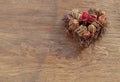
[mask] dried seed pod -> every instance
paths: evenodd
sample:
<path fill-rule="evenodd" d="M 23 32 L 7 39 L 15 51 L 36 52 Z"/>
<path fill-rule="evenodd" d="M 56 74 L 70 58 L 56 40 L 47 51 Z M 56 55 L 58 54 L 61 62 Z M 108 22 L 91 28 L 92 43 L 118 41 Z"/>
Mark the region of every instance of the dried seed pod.
<path fill-rule="evenodd" d="M 68 24 L 71 19 L 73 19 L 71 15 L 67 14 L 68 15 L 65 15 L 63 19 L 64 23 L 63 23 L 66 29 L 69 29 L 69 24 Z"/>
<path fill-rule="evenodd" d="M 105 15 L 101 15 L 101 17 L 100 15 L 98 20 L 103 26 L 107 26 L 106 16 Z"/>
<path fill-rule="evenodd" d="M 93 33 L 91 33 L 91 37 L 94 38 L 95 34 Z"/>
<path fill-rule="evenodd" d="M 92 24 L 88 26 L 88 30 L 92 33 L 95 33 L 96 31 L 96 27 Z"/>
<path fill-rule="evenodd" d="M 63 20 L 65 23 L 69 23 L 70 20 L 74 18 L 70 15 L 68 14 L 64 16 Z"/>
<path fill-rule="evenodd" d="M 93 8 L 90 8 L 88 11 L 88 13 L 93 14 L 95 14 L 95 12 Z"/>
<path fill-rule="evenodd" d="M 67 14 L 66 17 L 67 20 L 70 20 L 74 18 L 69 14 Z"/>
<path fill-rule="evenodd" d="M 98 23 L 94 22 L 91 24 L 95 26 L 95 27 L 99 27 L 100 25 Z"/>
<path fill-rule="evenodd" d="M 98 20 L 106 20 L 106 16 L 105 15 L 101 15 L 101 17 L 100 15 Z"/>
<path fill-rule="evenodd" d="M 89 31 L 85 31 L 84 33 L 83 31 L 82 37 L 85 38 L 89 38 L 91 35 Z"/>
<path fill-rule="evenodd" d="M 73 19 L 69 21 L 69 29 L 74 31 L 75 29 L 79 27 L 79 23 L 78 20 L 74 19 Z"/>
<path fill-rule="evenodd" d="M 105 15 L 106 14 L 105 11 L 101 11 L 100 13 L 101 15 Z"/>
<path fill-rule="evenodd" d="M 101 27 L 100 26 L 98 23 L 94 22 L 91 24 L 94 25 L 96 27 L 96 31 L 99 31 Z"/>
<path fill-rule="evenodd" d="M 83 32 L 86 31 L 87 31 L 87 30 L 86 26 L 81 25 L 81 27 L 80 25 L 77 29 L 76 28 L 74 32 L 76 32 L 79 37 L 82 37 Z"/>
<path fill-rule="evenodd" d="M 99 21 L 105 28 L 107 25 L 107 21 L 105 20 L 101 20 Z"/>
<path fill-rule="evenodd" d="M 80 18 L 81 14 L 81 12 L 77 9 L 73 9 L 70 13 L 73 18 L 78 20 Z"/>
<path fill-rule="evenodd" d="M 96 8 L 98 9 L 91 8 L 87 11 L 91 14 L 93 14 L 98 16 L 98 14 L 100 10 L 101 9 Z"/>
<path fill-rule="evenodd" d="M 97 15 L 95 14 L 90 14 L 91 16 L 97 19 Z"/>
<path fill-rule="evenodd" d="M 99 16 L 107 14 L 105 12 L 105 11 L 100 10 L 98 16 L 99 19 Z"/>

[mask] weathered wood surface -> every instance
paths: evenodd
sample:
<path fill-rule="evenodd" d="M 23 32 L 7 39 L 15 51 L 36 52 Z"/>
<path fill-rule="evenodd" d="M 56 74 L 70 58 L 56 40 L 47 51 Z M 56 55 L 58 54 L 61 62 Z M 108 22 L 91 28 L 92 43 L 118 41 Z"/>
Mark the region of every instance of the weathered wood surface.
<path fill-rule="evenodd" d="M 0 0 L 0 82 L 120 82 L 120 42 L 120 27 L 119 29 L 120 23 L 120 0 Z M 94 49 L 88 48 L 81 52 L 80 51 L 76 43 L 70 38 L 66 36 L 62 29 L 62 24 L 61 19 L 65 13 L 67 13 L 70 9 L 78 7 L 82 10 L 86 10 L 90 7 L 97 7 L 102 9 L 107 12 L 108 18 L 109 23 L 107 32 L 103 38 L 103 39 L 98 42 L 97 43 Z"/>

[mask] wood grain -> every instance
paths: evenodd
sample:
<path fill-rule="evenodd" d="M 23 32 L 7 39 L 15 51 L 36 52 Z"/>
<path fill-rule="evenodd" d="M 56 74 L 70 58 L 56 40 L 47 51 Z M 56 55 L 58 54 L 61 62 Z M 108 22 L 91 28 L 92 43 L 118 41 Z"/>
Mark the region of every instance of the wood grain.
<path fill-rule="evenodd" d="M 119 29 L 120 23 L 120 1 L 118 0 L 81 0 L 0 0 L 0 44 L 1 42 L 0 49 L 0 82 L 120 82 L 120 45 L 120 27 Z M 76 42 L 71 38 L 66 35 L 63 31 L 62 20 L 63 15 L 67 13 L 70 9 L 75 8 L 79 8 L 83 11 L 88 9 L 91 7 L 99 8 L 106 11 L 108 18 L 109 25 L 108 25 L 106 33 L 102 39 L 97 42 L 94 48 L 90 47 L 86 49 L 81 51 L 78 46 Z"/>

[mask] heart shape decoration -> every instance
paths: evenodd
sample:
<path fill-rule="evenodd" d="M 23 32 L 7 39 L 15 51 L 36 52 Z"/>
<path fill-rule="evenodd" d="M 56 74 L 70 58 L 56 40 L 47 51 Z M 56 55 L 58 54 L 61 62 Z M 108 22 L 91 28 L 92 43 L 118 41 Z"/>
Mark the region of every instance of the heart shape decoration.
<path fill-rule="evenodd" d="M 107 26 L 107 20 L 106 16 L 105 11 L 98 9 L 91 8 L 87 11 L 82 11 L 82 12 L 78 9 L 72 9 L 69 13 L 65 15 L 63 19 L 64 23 L 64 24 L 66 31 L 67 32 L 74 36 L 75 39 L 76 37 L 79 42 L 81 47 L 85 48 L 90 46 L 90 44 L 94 44 L 97 39 L 102 36 L 102 33 L 103 35 Z"/>

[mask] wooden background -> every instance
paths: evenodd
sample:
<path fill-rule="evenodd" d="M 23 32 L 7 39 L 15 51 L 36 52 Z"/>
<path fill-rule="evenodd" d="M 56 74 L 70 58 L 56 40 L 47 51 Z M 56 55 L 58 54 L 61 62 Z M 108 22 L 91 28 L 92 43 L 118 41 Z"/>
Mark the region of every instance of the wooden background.
<path fill-rule="evenodd" d="M 120 26 L 120 0 L 0 0 L 0 82 L 120 82 Z M 63 28 L 61 18 L 62 20 L 63 15 L 73 8 L 80 8 L 82 12 L 83 10 L 87 10 L 91 7 L 98 8 L 105 10 L 107 14 L 109 24 L 107 28 L 107 31 L 103 38 L 99 41 L 97 41 L 96 45 L 93 50 L 92 47 L 90 47 L 82 51 L 78 47 L 74 40 L 70 38 L 63 32 Z"/>

